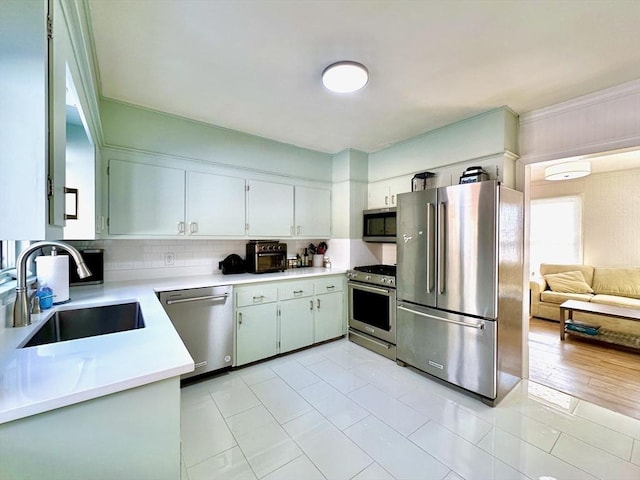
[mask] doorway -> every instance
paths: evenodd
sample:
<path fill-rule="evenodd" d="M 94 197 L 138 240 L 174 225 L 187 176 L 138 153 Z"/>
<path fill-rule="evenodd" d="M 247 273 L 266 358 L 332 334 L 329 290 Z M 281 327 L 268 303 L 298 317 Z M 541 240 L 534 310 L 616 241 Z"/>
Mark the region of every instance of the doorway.
<path fill-rule="evenodd" d="M 557 256 L 557 249 L 546 254 L 541 250 L 531 252 L 529 269 L 532 276 L 538 275 L 539 263 L 582 264 L 598 267 L 640 266 L 640 247 L 636 239 L 640 236 L 640 199 L 636 188 L 640 180 L 640 149 L 629 149 L 622 151 L 608 152 L 586 157 L 529 165 L 529 212 L 534 201 L 579 196 L 582 207 L 580 217 L 580 238 L 576 251 L 566 255 L 566 261 Z M 567 340 L 560 341 L 558 321 L 530 318 L 528 339 L 529 355 L 529 379 L 609 409 L 640 419 L 640 406 L 636 403 L 640 393 L 640 352 L 627 351 L 569 336 Z M 545 180 L 545 169 L 551 166 L 577 161 L 589 162 L 590 172 L 588 176 L 559 181 Z M 536 223 L 532 221 L 530 234 L 531 248 L 535 250 L 533 229 Z M 562 248 L 570 248 L 565 241 Z"/>

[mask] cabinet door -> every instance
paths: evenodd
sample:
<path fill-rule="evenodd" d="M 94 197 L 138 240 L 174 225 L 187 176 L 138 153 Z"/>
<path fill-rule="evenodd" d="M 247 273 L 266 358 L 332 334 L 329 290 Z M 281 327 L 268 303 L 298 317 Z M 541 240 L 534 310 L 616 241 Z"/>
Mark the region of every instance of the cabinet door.
<path fill-rule="evenodd" d="M 184 230 L 184 222 L 185 174 L 183 170 L 115 160 L 109 162 L 109 234 L 179 235 Z"/>
<path fill-rule="evenodd" d="M 390 207 L 390 190 L 388 184 L 384 182 L 379 182 L 368 185 L 368 208 L 372 209 L 377 208 Z"/>
<path fill-rule="evenodd" d="M 295 186 L 295 235 L 310 238 L 327 238 L 331 236 L 331 191 L 327 189 Z"/>
<path fill-rule="evenodd" d="M 254 180 L 249 183 L 247 216 L 248 234 L 253 237 L 292 237 L 293 219 L 293 213 L 294 186 Z"/>
<path fill-rule="evenodd" d="M 65 223 L 66 152 L 66 81 L 67 59 L 72 52 L 61 6 L 59 1 L 49 2 L 52 8 L 49 12 L 52 19 L 52 28 L 55 33 L 48 40 L 48 60 L 49 80 L 48 84 L 49 106 L 48 118 L 49 136 L 49 160 L 48 173 L 52 194 L 49 198 L 49 224 L 62 227 Z"/>
<path fill-rule="evenodd" d="M 315 336 L 314 340 L 316 343 L 333 338 L 339 337 L 345 333 L 345 320 L 344 295 L 342 291 L 315 296 L 315 313 L 314 324 Z"/>
<path fill-rule="evenodd" d="M 407 177 L 398 177 L 400 178 L 395 178 L 389 181 L 389 200 L 390 206 L 395 207 L 398 205 L 397 198 L 398 194 L 410 192 L 411 190 L 411 178 Z"/>
<path fill-rule="evenodd" d="M 277 303 L 272 303 L 268 304 L 260 305 L 236 309 L 236 365 L 242 365 L 273 356 L 278 353 L 277 342 L 278 340 Z"/>
<path fill-rule="evenodd" d="M 65 57 L 60 47 L 67 34 L 58 1 L 49 12 L 47 1 L 0 0 L 0 121 L 0 239 L 5 240 L 46 239 L 60 239 L 62 235 L 65 170 L 64 156 L 65 98 Z M 53 23 L 62 26 L 51 40 L 47 39 L 47 14 L 52 14 Z M 48 196 L 50 186 L 52 197 Z"/>
<path fill-rule="evenodd" d="M 186 202 L 187 234 L 194 236 L 210 235 L 245 236 L 245 182 L 244 178 L 231 177 L 187 171 Z"/>
<path fill-rule="evenodd" d="M 314 342 L 314 318 L 313 314 L 314 306 L 314 301 L 313 297 L 305 297 L 280 302 L 280 353 L 282 353 L 313 344 Z"/>

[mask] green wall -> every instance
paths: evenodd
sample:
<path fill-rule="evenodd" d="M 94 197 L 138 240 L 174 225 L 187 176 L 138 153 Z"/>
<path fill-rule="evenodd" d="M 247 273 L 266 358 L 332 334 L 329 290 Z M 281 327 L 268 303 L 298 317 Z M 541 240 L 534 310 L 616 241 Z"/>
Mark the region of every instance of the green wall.
<path fill-rule="evenodd" d="M 132 149 L 242 168 L 281 175 L 325 182 L 332 182 L 332 155 L 275 141 L 131 105 L 108 99 L 102 99 L 100 103 L 100 112 L 104 135 L 105 146 Z"/>

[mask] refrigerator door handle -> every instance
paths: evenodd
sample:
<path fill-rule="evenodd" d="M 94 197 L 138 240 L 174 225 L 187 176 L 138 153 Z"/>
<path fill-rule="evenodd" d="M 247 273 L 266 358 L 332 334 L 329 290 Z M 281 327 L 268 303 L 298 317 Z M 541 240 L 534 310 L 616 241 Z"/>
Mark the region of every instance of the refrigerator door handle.
<path fill-rule="evenodd" d="M 439 208 L 438 215 L 438 243 L 437 247 L 438 263 L 438 293 L 442 295 L 445 291 L 445 264 L 446 252 L 442 251 L 445 247 L 445 224 L 446 206 L 444 202 L 440 202 L 438 208 Z"/>
<path fill-rule="evenodd" d="M 427 203 L 427 225 L 426 246 L 427 250 L 426 255 L 426 273 L 427 287 L 426 289 L 427 293 L 431 293 L 434 288 L 435 260 L 435 248 L 434 241 L 435 239 L 434 234 L 435 232 L 434 207 L 433 203 Z"/>
<path fill-rule="evenodd" d="M 462 326 L 476 329 L 483 330 L 485 326 L 483 322 L 479 324 L 472 324 L 464 322 L 452 320 L 428 314 L 417 311 L 406 307 L 400 304 L 397 308 L 404 311 L 420 316 L 432 319 Z"/>

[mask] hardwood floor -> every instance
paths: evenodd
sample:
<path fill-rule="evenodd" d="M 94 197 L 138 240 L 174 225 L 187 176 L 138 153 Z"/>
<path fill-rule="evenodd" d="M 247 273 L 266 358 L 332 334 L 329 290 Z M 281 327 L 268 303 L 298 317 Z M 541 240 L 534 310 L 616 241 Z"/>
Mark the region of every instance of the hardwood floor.
<path fill-rule="evenodd" d="M 612 348 L 606 345 L 582 340 L 568 334 L 565 341 L 559 339 L 559 323 L 533 318 L 530 321 L 529 344 L 529 376 L 531 380 L 617 412 L 640 419 L 640 353 Z"/>

